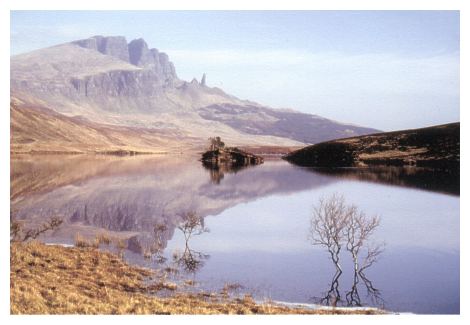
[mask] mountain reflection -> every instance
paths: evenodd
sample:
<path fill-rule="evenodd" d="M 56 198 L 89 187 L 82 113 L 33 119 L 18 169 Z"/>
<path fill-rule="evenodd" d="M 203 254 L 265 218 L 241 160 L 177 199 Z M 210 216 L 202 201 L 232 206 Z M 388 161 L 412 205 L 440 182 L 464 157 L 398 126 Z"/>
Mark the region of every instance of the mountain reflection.
<path fill-rule="evenodd" d="M 267 162 L 260 166 L 240 170 L 236 173 L 225 174 L 223 182 L 216 184 L 207 177 L 207 171 L 201 166 L 196 157 L 189 156 L 143 157 L 127 157 L 123 158 L 94 156 L 69 156 L 59 159 L 55 156 L 31 157 L 12 158 L 11 191 L 12 189 L 11 208 L 14 218 L 34 222 L 47 219 L 52 215 L 59 216 L 64 220 L 64 225 L 57 231 L 46 236 L 50 240 L 73 243 L 76 233 L 92 238 L 99 232 L 107 231 L 110 235 L 125 239 L 129 250 L 147 256 L 152 255 L 165 247 L 183 220 L 183 215 L 189 211 L 196 211 L 201 216 L 216 215 L 228 208 L 266 196 L 277 194 L 287 194 L 326 185 L 332 182 L 332 178 L 293 168 L 282 161 Z M 32 185 L 28 186 L 28 179 Z"/>

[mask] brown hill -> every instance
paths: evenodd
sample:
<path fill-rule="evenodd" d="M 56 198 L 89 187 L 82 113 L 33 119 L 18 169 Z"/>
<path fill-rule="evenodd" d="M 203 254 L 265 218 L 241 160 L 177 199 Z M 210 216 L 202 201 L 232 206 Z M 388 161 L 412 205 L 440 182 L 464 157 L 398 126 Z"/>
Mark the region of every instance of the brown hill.
<path fill-rule="evenodd" d="M 320 167 L 386 166 L 403 166 L 408 165 L 422 167 L 427 167 L 458 170 L 460 163 L 460 122 L 418 129 L 373 134 L 325 142 L 306 147 L 288 154 L 284 158 L 292 163 L 303 166 Z"/>
<path fill-rule="evenodd" d="M 161 153 L 188 149 L 187 142 L 197 142 L 197 139 L 192 139 L 180 133 L 164 131 L 153 129 L 108 125 L 91 122 L 79 117 L 68 117 L 41 106 L 25 106 L 19 107 L 14 104 L 10 104 L 10 124 L 11 130 L 10 147 L 11 153 L 109 153 L 118 152 Z"/>

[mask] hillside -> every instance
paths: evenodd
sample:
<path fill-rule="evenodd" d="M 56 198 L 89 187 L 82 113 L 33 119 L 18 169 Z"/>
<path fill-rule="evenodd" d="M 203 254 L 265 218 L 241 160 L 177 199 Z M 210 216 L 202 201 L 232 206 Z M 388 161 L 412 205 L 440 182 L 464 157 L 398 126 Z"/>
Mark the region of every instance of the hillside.
<path fill-rule="evenodd" d="M 418 129 L 381 133 L 363 136 L 348 138 L 325 142 L 306 147 L 290 153 L 284 157 L 288 161 L 301 166 L 318 167 L 350 167 L 373 166 L 409 166 L 428 167 L 442 169 L 459 169 L 460 159 L 460 122 Z"/>
<path fill-rule="evenodd" d="M 79 117 L 92 123 L 138 129 L 148 129 L 153 141 L 157 135 L 163 135 L 162 145 L 170 144 L 169 137 L 176 135 L 175 142 L 185 141 L 185 145 L 197 146 L 216 134 L 232 145 L 241 146 L 299 146 L 344 137 L 373 133 L 378 130 L 340 123 L 317 116 L 284 109 L 274 109 L 246 100 L 242 100 L 226 93 L 221 89 L 208 86 L 205 78 L 199 82 L 196 78 L 189 82 L 179 79 L 175 68 L 168 55 L 148 46 L 142 38 L 128 42 L 124 37 L 118 36 L 107 37 L 95 36 L 89 38 L 13 56 L 10 60 L 10 71 L 11 97 L 18 109 L 40 107 L 63 115 L 60 120 Z M 121 146 L 135 147 L 147 147 L 147 143 L 136 142 L 120 136 Z M 49 134 L 38 135 L 42 128 L 33 129 L 34 135 L 28 135 L 29 129 L 23 127 L 24 137 L 50 139 Z M 15 151 L 30 151 L 25 142 L 17 143 Z M 110 141 L 98 136 L 100 145 L 106 147 Z M 82 134 L 87 130 L 77 131 L 82 124 L 76 122 L 73 130 Z M 81 142 L 65 141 L 71 146 L 80 146 Z M 14 121 L 15 115 L 12 119 L 12 124 L 19 125 L 19 121 Z M 51 143 L 51 151 L 59 145 Z"/>
<path fill-rule="evenodd" d="M 183 144 L 197 140 L 188 138 L 181 134 L 167 132 L 165 133 L 155 129 L 150 129 L 108 125 L 93 123 L 79 117 L 69 117 L 40 106 L 26 106 L 19 107 L 14 104 L 10 104 L 10 149 L 12 153 L 94 153 L 118 151 L 133 151 L 141 153 L 162 153 L 178 149 L 188 149 Z"/>

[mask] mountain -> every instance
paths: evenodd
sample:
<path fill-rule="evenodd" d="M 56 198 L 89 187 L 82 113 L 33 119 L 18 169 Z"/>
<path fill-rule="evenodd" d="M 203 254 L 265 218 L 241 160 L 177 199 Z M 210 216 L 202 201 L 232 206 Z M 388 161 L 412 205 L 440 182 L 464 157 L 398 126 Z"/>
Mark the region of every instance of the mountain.
<path fill-rule="evenodd" d="M 311 167 L 350 167 L 373 166 L 408 166 L 427 167 L 459 172 L 460 160 L 460 123 L 454 123 L 417 129 L 388 132 L 336 140 L 320 143 L 297 150 L 283 157 L 294 164 Z"/>
<path fill-rule="evenodd" d="M 155 136 L 178 135 L 173 141 L 162 141 L 172 148 L 186 144 L 200 147 L 208 137 L 216 135 L 222 137 L 230 145 L 296 146 L 344 137 L 372 133 L 378 130 L 335 122 L 321 117 L 289 110 L 274 109 L 229 95 L 219 88 L 207 86 L 205 74 L 200 82 L 195 79 L 189 82 L 178 78 L 175 67 L 166 54 L 148 46 L 144 39 L 137 39 L 128 43 L 123 36 L 95 36 L 89 38 L 17 55 L 11 57 L 10 83 L 13 106 L 12 124 L 19 125 L 14 119 L 25 112 L 15 112 L 20 109 L 37 109 L 39 113 L 29 113 L 48 117 L 52 111 L 62 116 L 57 118 L 75 124 L 74 131 L 84 124 L 91 123 L 98 134 L 109 127 L 119 134 L 120 144 L 114 142 L 113 147 L 131 147 L 141 148 L 143 144 L 127 143 L 126 137 L 130 130 L 147 130 Z M 82 139 L 81 151 L 93 151 L 108 144 L 92 139 Z M 44 137 L 36 134 L 28 145 L 31 150 Z M 13 133 L 12 144 L 19 150 L 27 151 L 22 142 L 14 142 L 17 138 Z M 28 130 L 23 128 L 21 137 L 28 138 Z M 59 145 L 64 150 L 71 142 L 65 141 Z M 45 125 L 47 133 L 50 126 Z M 74 138 L 71 133 L 69 140 Z"/>

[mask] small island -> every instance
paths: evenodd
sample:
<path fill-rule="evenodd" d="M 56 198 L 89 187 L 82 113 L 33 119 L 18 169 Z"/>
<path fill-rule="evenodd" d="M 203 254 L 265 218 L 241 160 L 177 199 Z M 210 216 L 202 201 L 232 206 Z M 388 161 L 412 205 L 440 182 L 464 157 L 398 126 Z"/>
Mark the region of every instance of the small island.
<path fill-rule="evenodd" d="M 262 157 L 252 154 L 235 147 L 225 147 L 225 143 L 221 141 L 220 137 L 209 138 L 210 144 L 209 150 L 203 153 L 201 161 L 205 167 L 219 169 L 220 167 L 224 167 L 224 169 L 237 169 L 252 165 L 262 164 L 265 161 Z"/>

